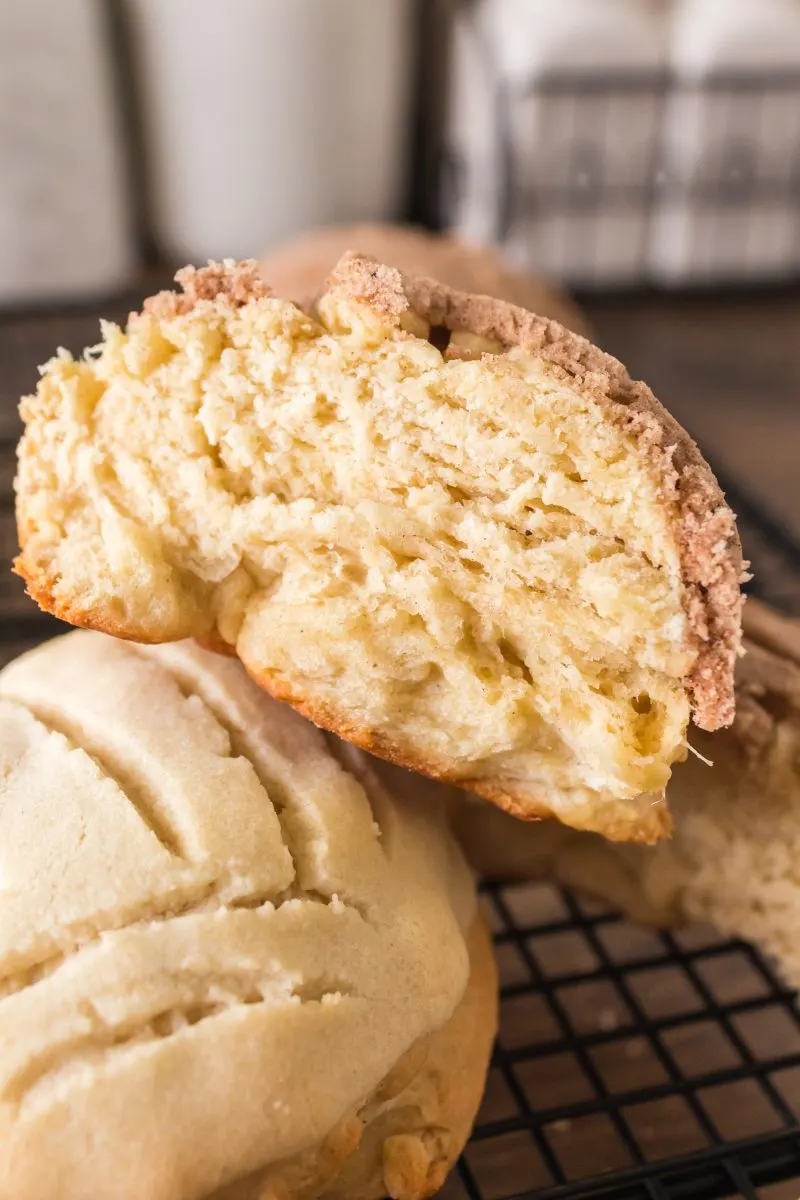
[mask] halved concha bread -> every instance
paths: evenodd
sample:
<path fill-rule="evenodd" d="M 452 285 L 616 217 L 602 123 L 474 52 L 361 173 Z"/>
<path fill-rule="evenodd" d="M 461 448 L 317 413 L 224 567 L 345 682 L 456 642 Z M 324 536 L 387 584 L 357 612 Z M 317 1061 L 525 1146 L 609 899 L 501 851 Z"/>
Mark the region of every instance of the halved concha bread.
<path fill-rule="evenodd" d="M 800 987 L 800 879 L 796 865 L 800 859 L 800 624 L 751 599 L 744 610 L 745 654 L 737 670 L 737 714 L 732 728 L 712 735 L 698 735 L 698 745 L 707 761 L 693 757 L 676 768 L 667 793 L 675 823 L 672 837 L 652 847 L 614 845 L 600 837 L 551 824 L 524 827 L 481 801 L 461 802 L 453 807 L 455 826 L 474 865 L 492 877 L 503 879 L 552 879 L 593 894 L 636 919 L 665 927 L 696 921 L 715 925 L 722 932 L 759 943 L 775 956 L 791 985 Z"/>
<path fill-rule="evenodd" d="M 619 839 L 655 840 L 670 827 L 663 794 L 672 762 L 684 755 L 690 713 L 703 729 L 725 725 L 733 716 L 732 672 L 739 647 L 741 558 L 734 518 L 698 449 L 643 385 L 632 382 L 620 364 L 556 323 L 486 297 L 469 296 L 355 256 L 342 260 L 314 314 L 270 295 L 254 264 L 229 264 L 181 272 L 182 292 L 156 296 L 123 329 L 105 324 L 102 343 L 78 362 L 62 353 L 47 365 L 35 396 L 24 399 L 18 481 L 19 570 L 39 604 L 67 620 L 145 643 L 192 637 L 235 652 L 262 686 L 326 727 L 378 755 L 477 792 L 522 817 L 548 816 Z"/>
<path fill-rule="evenodd" d="M 0 672 L 0 1196 L 15 1200 L 317 1200 L 417 1199 L 437 1190 L 467 1139 L 481 1096 L 496 1023 L 497 987 L 491 944 L 477 913 L 473 880 L 436 804 L 420 794 L 432 784 L 416 779 L 403 796 L 404 775 L 323 734 L 255 686 L 238 663 L 188 643 L 147 649 L 88 632 L 74 632 L 24 656 Z"/>

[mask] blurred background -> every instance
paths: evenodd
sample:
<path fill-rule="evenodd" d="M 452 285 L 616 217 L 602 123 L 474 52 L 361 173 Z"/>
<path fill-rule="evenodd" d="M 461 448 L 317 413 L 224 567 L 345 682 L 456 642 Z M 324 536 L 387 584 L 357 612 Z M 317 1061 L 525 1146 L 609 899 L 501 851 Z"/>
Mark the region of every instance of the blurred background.
<path fill-rule="evenodd" d="M 35 368 L 60 341 L 74 351 L 96 340 L 98 315 L 121 319 L 184 262 L 273 254 L 308 229 L 351 222 L 407 221 L 493 247 L 516 270 L 573 291 L 597 340 L 647 382 L 698 438 L 719 472 L 740 478 L 786 529 L 800 536 L 798 388 L 800 384 L 800 0 L 24 0 L 0 0 L 0 438 L 12 445 L 17 435 L 16 402 L 35 382 Z"/>
<path fill-rule="evenodd" d="M 25 0 L 0 0 L 2 111 L 0 127 L 0 297 L 3 303 L 74 298 L 130 286 L 144 265 L 260 253 L 309 227 L 359 220 L 408 219 L 498 245 L 517 267 L 582 288 L 743 284 L 800 278 L 800 4 L 795 0 L 495 0 Z"/>
<path fill-rule="evenodd" d="M 800 0 L 0 0 L 0 664 L 56 630 L 8 569 L 17 547 L 12 487 L 20 396 L 36 388 L 37 368 L 61 345 L 76 353 L 98 341 L 100 316 L 121 322 L 184 263 L 231 256 L 264 258 L 266 277 L 282 289 L 317 288 L 350 237 L 340 226 L 360 223 L 355 249 L 376 252 L 478 291 L 502 290 L 578 325 L 647 383 L 703 446 L 736 510 L 756 592 L 800 616 Z M 608 1184 L 607 1196 L 634 1196 L 646 1163 L 675 1157 L 675 1190 L 654 1182 L 646 1195 L 795 1200 L 800 1192 L 800 1026 L 784 1005 L 790 995 L 753 968 L 751 948 L 718 946 L 696 967 L 703 941 L 671 941 L 666 966 L 654 934 L 608 923 L 608 915 L 565 897 L 563 911 L 509 905 L 499 937 L 505 989 L 503 1045 L 518 1052 L 508 1096 L 496 1062 L 487 1104 L 516 1131 L 485 1137 L 468 1152 L 472 1184 L 449 1198 L 487 1200 L 532 1188 L 544 1170 L 528 1130 L 556 1114 L 554 1152 L 569 1179 L 629 1166 L 628 1186 Z M 475 252 L 373 226 L 409 222 L 483 247 Z M 747 1158 L 734 1159 L 722 1139 L 747 1139 Z M 708 1149 L 704 1107 L 722 1132 Z M 651 967 L 629 986 L 629 965 L 641 959 Z M 572 955 L 573 984 L 553 965 Z M 623 1109 L 643 1088 L 656 1098 Z M 727 1187 L 711 1169 L 724 1155 Z M 758 1167 L 762 1189 L 741 1182 Z"/>

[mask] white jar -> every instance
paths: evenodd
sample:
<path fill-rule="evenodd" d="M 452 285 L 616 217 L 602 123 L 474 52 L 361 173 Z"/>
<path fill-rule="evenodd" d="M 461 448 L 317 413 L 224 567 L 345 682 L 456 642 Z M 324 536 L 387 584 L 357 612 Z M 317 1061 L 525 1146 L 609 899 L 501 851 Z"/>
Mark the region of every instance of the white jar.
<path fill-rule="evenodd" d="M 397 217 L 405 199 L 413 27 L 412 0 L 128 0 L 151 191 L 152 221 L 156 238 L 166 253 L 180 260 L 251 256 L 311 225 Z"/>
<path fill-rule="evenodd" d="M 792 182 L 800 153 L 800 0 L 677 0 L 670 42 L 670 58 L 674 85 L 664 109 L 658 196 L 651 229 L 649 259 L 653 277 L 666 283 L 742 281 L 791 276 L 800 266 L 800 210 Z"/>
<path fill-rule="evenodd" d="M 129 212 L 123 143 L 108 44 L 99 4 L 92 0 L 0 0 L 0 304 L 77 298 L 114 290 L 129 283 L 135 257 Z"/>

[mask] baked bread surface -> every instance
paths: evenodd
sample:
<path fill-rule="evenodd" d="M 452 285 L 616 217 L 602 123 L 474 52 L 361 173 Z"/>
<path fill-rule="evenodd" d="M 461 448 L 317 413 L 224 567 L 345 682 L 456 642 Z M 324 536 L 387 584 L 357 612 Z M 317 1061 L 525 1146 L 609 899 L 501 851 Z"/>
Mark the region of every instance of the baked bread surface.
<path fill-rule="evenodd" d="M 24 400 L 18 481 L 19 570 L 39 604 L 72 622 L 147 643 L 190 637 L 236 652 L 261 686 L 351 742 L 390 760 L 475 791 L 522 817 L 548 816 L 619 839 L 654 841 L 670 828 L 663 794 L 672 762 L 684 755 L 688 718 L 711 730 L 733 718 L 732 672 L 739 646 L 741 558 L 734 519 L 697 448 L 643 385 L 632 382 L 620 364 L 553 321 L 352 256 L 341 261 L 313 315 L 270 295 L 254 264 L 230 264 L 181 273 L 183 293 L 161 293 L 122 329 L 105 325 L 103 344 L 78 363 L 63 354 L 46 366 L 37 394 Z"/>
<path fill-rule="evenodd" d="M 751 598 L 744 607 L 745 653 L 737 669 L 737 713 L 733 728 L 712 735 L 693 735 L 692 742 L 707 761 L 693 756 L 676 768 L 668 793 L 675 823 L 672 837 L 654 847 L 616 846 L 599 837 L 548 824 L 523 828 L 481 801 L 454 806 L 456 828 L 475 867 L 496 878 L 551 878 L 594 894 L 638 920 L 666 927 L 691 921 L 713 924 L 722 932 L 759 943 L 776 958 L 789 983 L 800 987 L 800 884 L 796 865 L 800 857 L 800 624 Z"/>
<path fill-rule="evenodd" d="M 365 755 L 316 730 L 252 684 L 238 663 L 186 643 L 149 649 L 80 631 L 54 640 L 11 664 L 0 675 L 0 815 L 3 888 L 0 898 L 0 1196 L 12 1200 L 192 1200 L 212 1194 L 253 1198 L 332 1195 L 418 1197 L 436 1189 L 462 1147 L 479 1102 L 496 1022 L 496 983 L 488 935 L 477 920 L 473 880 L 435 805 L 417 795 L 427 784 L 374 768 Z"/>

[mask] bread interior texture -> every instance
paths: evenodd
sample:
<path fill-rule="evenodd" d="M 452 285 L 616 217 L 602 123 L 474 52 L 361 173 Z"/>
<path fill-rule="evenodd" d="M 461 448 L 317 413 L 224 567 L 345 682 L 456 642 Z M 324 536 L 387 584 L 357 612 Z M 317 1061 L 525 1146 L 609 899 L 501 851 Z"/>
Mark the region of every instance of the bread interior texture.
<path fill-rule="evenodd" d="M 409 314 L 399 326 L 362 303 L 330 294 L 312 315 L 268 295 L 242 305 L 201 299 L 189 312 L 133 316 L 126 330 L 105 324 L 102 343 L 78 362 L 63 352 L 46 366 L 37 394 L 22 403 L 28 430 L 20 459 L 21 529 L 27 573 L 47 579 L 54 606 L 77 621 L 147 641 L 197 636 L 230 642 L 256 678 L 318 720 L 398 760 L 512 800 L 523 816 L 551 810 L 570 823 L 592 826 L 598 800 L 648 807 L 667 782 L 671 763 L 682 755 L 690 709 L 683 680 L 691 666 L 673 510 L 635 440 L 596 402 L 521 348 L 490 354 L 469 334 L 454 334 L 447 346 Z"/>

